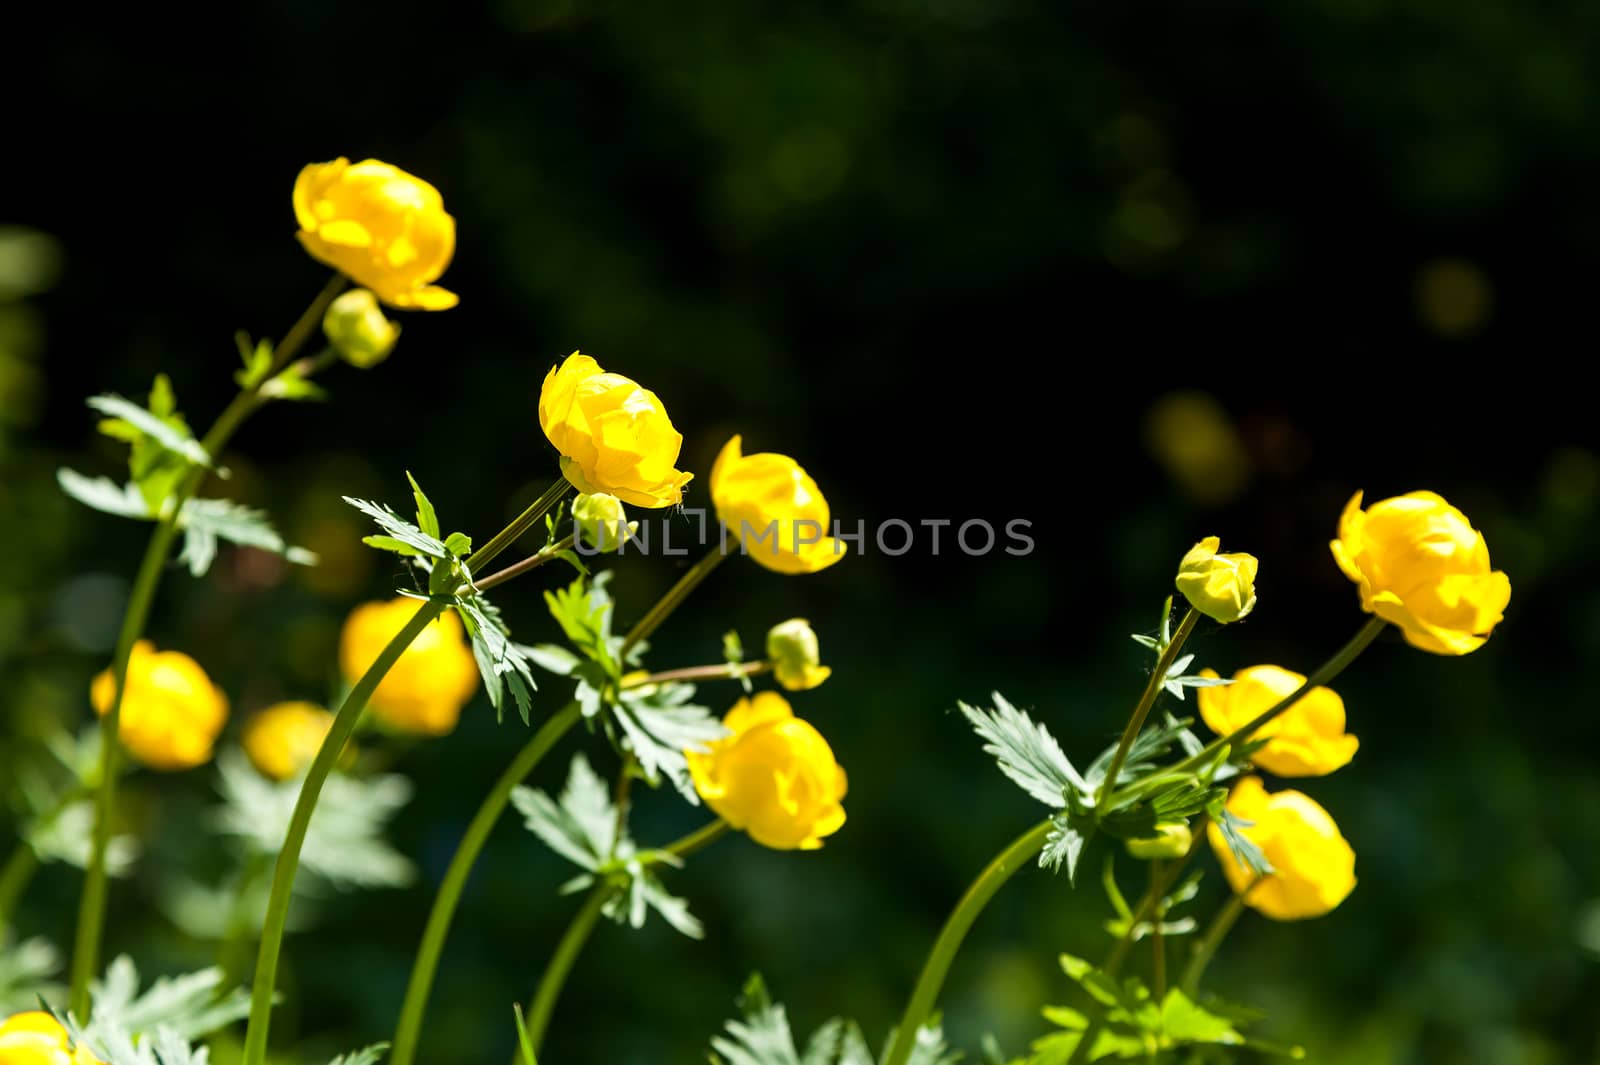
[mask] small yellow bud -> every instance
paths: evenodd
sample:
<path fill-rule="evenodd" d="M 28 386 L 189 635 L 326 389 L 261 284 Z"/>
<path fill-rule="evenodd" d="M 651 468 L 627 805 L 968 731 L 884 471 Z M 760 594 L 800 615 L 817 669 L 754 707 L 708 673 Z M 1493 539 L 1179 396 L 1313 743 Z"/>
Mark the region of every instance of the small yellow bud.
<path fill-rule="evenodd" d="M 571 506 L 579 541 L 600 553 L 614 552 L 638 530 L 637 522 L 627 523 L 624 504 L 615 496 L 603 493 L 579 494 Z"/>
<path fill-rule="evenodd" d="M 1254 583 L 1259 563 L 1255 556 L 1245 553 L 1219 554 L 1220 538 L 1208 537 L 1196 544 L 1183 558 L 1175 583 L 1177 589 L 1197 611 L 1223 624 L 1239 620 L 1249 614 L 1256 602 Z"/>
<path fill-rule="evenodd" d="M 387 358 L 398 340 L 401 327 L 385 317 L 377 298 L 370 290 L 358 288 L 345 293 L 333 301 L 324 315 L 323 330 L 329 342 L 347 362 L 361 369 L 371 368 Z"/>
<path fill-rule="evenodd" d="M 1126 850 L 1132 857 L 1143 860 L 1156 860 L 1183 857 L 1188 851 L 1192 843 L 1192 833 L 1187 823 L 1157 824 L 1155 836 L 1143 839 L 1131 839 L 1126 841 Z"/>
<path fill-rule="evenodd" d="M 795 618 L 776 625 L 768 633 L 766 646 L 768 659 L 779 684 L 789 691 L 807 690 L 821 685 L 831 674 L 831 669 L 820 664 L 819 639 L 807 619 Z"/>

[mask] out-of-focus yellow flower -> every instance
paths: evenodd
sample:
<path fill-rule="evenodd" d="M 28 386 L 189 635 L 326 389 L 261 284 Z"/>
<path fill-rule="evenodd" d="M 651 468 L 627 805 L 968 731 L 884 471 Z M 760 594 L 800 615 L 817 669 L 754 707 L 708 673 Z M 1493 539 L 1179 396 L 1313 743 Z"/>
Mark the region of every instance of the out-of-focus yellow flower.
<path fill-rule="evenodd" d="M 791 691 L 807 690 L 821 685 L 831 674 L 831 668 L 820 665 L 820 649 L 817 635 L 807 619 L 795 618 L 776 625 L 769 631 L 766 642 L 767 656 L 777 681 L 784 688 Z"/>
<path fill-rule="evenodd" d="M 398 731 L 444 736 L 455 728 L 462 709 L 477 688 L 479 673 L 461 622 L 453 612 L 445 612 L 418 635 L 378 685 L 368 705 L 380 721 Z M 418 601 L 402 597 L 384 602 L 372 602 L 356 607 L 345 622 L 340 643 L 340 666 L 346 681 L 353 684 L 377 658 L 389 641 L 403 629 L 419 608 Z"/>
<path fill-rule="evenodd" d="M 776 572 L 793 575 L 818 572 L 843 558 L 846 544 L 825 533 L 830 526 L 830 508 L 813 478 L 790 456 L 774 453 L 742 454 L 742 436 L 735 435 L 722 449 L 712 468 L 710 489 L 719 519 L 750 556 L 761 565 Z"/>
<path fill-rule="evenodd" d="M 626 376 L 604 372 L 594 359 L 576 351 L 548 374 L 541 389 L 538 414 L 544 433 L 562 455 L 561 472 L 582 494 L 608 493 L 630 504 L 651 508 L 671 507 L 681 502 L 683 488 L 693 476 L 675 469 L 682 442 L 658 396 Z"/>
<path fill-rule="evenodd" d="M 624 503 L 612 495 L 601 493 L 577 495 L 572 504 L 572 512 L 579 541 L 603 554 L 615 551 L 638 530 L 638 522 L 627 522 Z"/>
<path fill-rule="evenodd" d="M 75 1048 L 69 1047 L 69 1032 L 46 1011 L 29 1011 L 16 1014 L 0 1022 L 0 1065 L 101 1065 L 98 1059 L 81 1043 Z"/>
<path fill-rule="evenodd" d="M 734 828 L 746 831 L 756 842 L 774 849 L 815 849 L 846 822 L 841 802 L 847 791 L 847 777 L 824 738 L 813 726 L 795 717 L 787 701 L 775 692 L 764 692 L 739 700 L 723 721 L 733 735 L 709 744 L 709 753 L 686 751 L 694 786 L 707 805 Z"/>
<path fill-rule="evenodd" d="M 1363 609 L 1400 627 L 1407 642 L 1420 649 L 1441 655 L 1464 655 L 1481 647 L 1507 607 L 1511 591 L 1506 573 L 1492 570 L 1486 541 L 1462 513 L 1434 492 L 1418 491 L 1380 501 L 1363 511 L 1361 491 L 1352 496 L 1341 517 L 1338 538 L 1329 545 L 1340 568 L 1359 587 Z"/>
<path fill-rule="evenodd" d="M 1349 763 L 1359 747 L 1358 738 L 1345 732 L 1346 713 L 1342 698 L 1330 688 L 1319 686 L 1308 691 L 1288 709 L 1256 731 L 1251 739 L 1268 739 L 1268 743 L 1251 757 L 1254 764 L 1281 777 L 1324 776 Z M 1200 712 L 1208 727 L 1223 737 L 1245 725 L 1295 691 L 1307 680 L 1304 675 L 1272 665 L 1257 665 L 1236 672 L 1231 684 L 1199 688 L 1198 697 Z M 1215 679 L 1219 674 L 1204 668 L 1199 675 Z"/>
<path fill-rule="evenodd" d="M 246 726 L 243 733 L 242 744 L 251 761 L 263 775 L 276 780 L 285 780 L 296 776 L 306 768 L 316 756 L 333 722 L 333 715 L 313 703 L 291 701 L 273 705 L 255 715 Z"/>
<path fill-rule="evenodd" d="M 153 769 L 169 771 L 189 769 L 211 760 L 215 740 L 228 716 L 228 699 L 193 658 L 176 651 L 158 652 L 150 641 L 140 639 L 132 648 L 119 721 L 120 741 L 139 762 Z M 109 667 L 94 678 L 90 694 L 95 710 L 102 716 L 109 712 L 116 691 Z"/>
<path fill-rule="evenodd" d="M 403 309 L 442 310 L 456 306 L 458 295 L 434 284 L 452 260 L 455 247 L 455 221 L 444 209 L 441 195 L 432 185 L 389 164 L 371 158 L 354 164 L 345 157 L 304 167 L 295 182 L 293 199 L 300 241 L 312 257 L 336 269 L 373 291 L 386 304 Z"/>
<path fill-rule="evenodd" d="M 1219 554 L 1220 541 L 1219 537 L 1207 537 L 1195 545 L 1183 558 L 1175 583 L 1178 590 L 1196 610 L 1221 623 L 1229 623 L 1247 616 L 1256 604 L 1255 581 L 1258 569 L 1258 561 L 1255 556 L 1245 553 Z"/>
<path fill-rule="evenodd" d="M 1192 831 L 1187 823 L 1179 822 L 1156 825 L 1156 834 L 1152 837 L 1126 840 L 1125 847 L 1130 856 L 1142 860 L 1157 860 L 1181 857 L 1188 853 L 1193 841 Z"/>
<path fill-rule="evenodd" d="M 324 316 L 323 327 L 325 336 L 345 361 L 359 368 L 370 368 L 384 361 L 392 351 L 400 335 L 400 326 L 388 319 L 371 289 L 358 288 L 342 294 L 331 303 Z"/>
<path fill-rule="evenodd" d="M 1155 401 L 1145 416 L 1144 434 L 1147 447 L 1189 498 L 1205 506 L 1219 506 L 1239 497 L 1247 486 L 1253 473 L 1251 455 L 1223 405 L 1207 392 L 1187 390 L 1168 393 Z"/>
<path fill-rule="evenodd" d="M 1302 792 L 1288 790 L 1268 794 L 1257 776 L 1240 779 L 1227 801 L 1228 811 L 1253 824 L 1240 830 L 1261 849 L 1274 870 L 1246 895 L 1246 903 L 1267 917 L 1285 921 L 1320 916 L 1334 909 L 1351 893 L 1356 883 L 1353 851 L 1326 810 Z M 1208 829 L 1209 840 L 1235 893 L 1248 890 L 1257 875 L 1235 860 L 1219 828 L 1213 822 Z"/>

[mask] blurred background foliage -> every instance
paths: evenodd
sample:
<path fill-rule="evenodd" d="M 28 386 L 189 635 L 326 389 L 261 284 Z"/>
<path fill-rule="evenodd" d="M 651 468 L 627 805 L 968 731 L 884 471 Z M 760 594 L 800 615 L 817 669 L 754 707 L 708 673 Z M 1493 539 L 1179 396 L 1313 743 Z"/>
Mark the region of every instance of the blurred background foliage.
<path fill-rule="evenodd" d="M 237 438 L 227 492 L 265 508 L 325 565 L 298 571 L 260 553 L 229 552 L 205 582 L 169 575 L 151 629 L 157 643 L 193 653 L 231 694 L 236 722 L 279 697 L 328 699 L 341 617 L 398 580 L 340 493 L 405 501 L 404 470 L 414 471 L 452 525 L 487 534 L 550 479 L 555 463 L 532 414 L 540 380 L 553 361 L 579 347 L 660 392 L 684 435 L 693 506 L 725 438 L 794 454 L 816 475 L 841 520 L 1032 519 L 1033 555 L 969 557 L 923 534 L 904 557 L 868 550 L 816 578 L 782 579 L 747 563 L 724 567 L 655 643 L 657 667 L 713 661 L 730 626 L 754 646 L 770 623 L 798 614 L 816 623 L 835 679 L 796 701 L 851 770 L 850 824 L 818 854 L 777 854 L 733 838 L 671 877 L 711 929 L 706 942 L 605 928 L 574 974 L 548 1046 L 550 1060 L 696 1060 L 749 970 L 761 968 L 801 1030 L 842 1011 L 879 1033 L 891 1025 L 939 923 L 973 874 L 1037 813 L 993 768 L 951 708 L 996 689 L 1039 714 L 1081 759 L 1114 737 L 1137 693 L 1146 656 L 1126 635 L 1151 629 L 1181 552 L 1205 533 L 1262 557 L 1259 610 L 1226 633 L 1204 627 L 1190 649 L 1222 672 L 1262 661 L 1309 669 L 1360 623 L 1355 595 L 1325 547 L 1346 498 L 1434 488 L 1472 515 L 1515 587 L 1505 626 L 1478 655 L 1444 661 L 1385 638 L 1340 684 L 1363 748 L 1351 768 L 1308 785 L 1356 846 L 1360 887 L 1331 918 L 1283 927 L 1247 916 L 1212 970 L 1218 991 L 1273 1010 L 1263 1036 L 1302 1043 L 1325 1063 L 1596 1061 L 1600 971 L 1600 802 L 1591 664 L 1600 648 L 1600 438 L 1581 368 L 1599 234 L 1600 86 L 1590 69 L 1600 7 L 1572 1 L 1317 0 L 1301 5 L 1065 6 L 1033 0 L 867 0 L 820 9 L 771 4 L 622 5 L 524 0 L 374 6 L 290 0 L 177 17 L 138 7 L 22 11 L 6 67 L 0 308 L 0 774 L 53 722 L 88 721 L 87 679 L 104 665 L 145 531 L 67 502 L 52 482 L 58 464 L 116 474 L 121 457 L 80 404 L 87 392 L 138 394 L 164 369 L 192 422 L 205 424 L 230 396 L 234 329 L 280 335 L 324 279 L 294 242 L 288 190 L 305 161 L 375 155 L 430 179 L 459 221 L 455 311 L 407 317 L 398 353 L 377 371 L 332 373 L 333 403 L 269 409 Z M 421 869 L 416 886 L 334 900 L 318 933 L 290 940 L 281 1036 L 349 1047 L 389 1033 L 432 889 L 485 785 L 524 730 L 478 700 L 454 736 L 387 752 L 418 789 L 394 836 Z M 453 935 L 422 1050 L 435 1061 L 497 1061 L 512 1050 L 509 1017 L 578 901 L 553 896 L 564 870 L 508 817 L 485 856 Z M 1045 1029 L 1036 1006 L 1069 998 L 1054 955 L 1104 949 L 1098 888 L 1025 875 L 981 921 L 946 990 L 947 1026 L 966 1048 L 991 1030 L 1011 1052 Z M 163 875 L 201 840 L 214 769 L 141 779 L 129 791 L 152 852 L 114 901 L 109 943 L 155 973 L 213 960 L 156 906 Z M 52 865 L 25 900 L 22 928 L 66 939 L 78 874 Z M 639 615 L 684 563 L 656 556 L 618 563 L 623 620 Z M 640 809 L 640 835 L 666 841 L 700 818 L 667 793 Z M 524 640 L 554 634 L 531 581 L 498 597 Z"/>

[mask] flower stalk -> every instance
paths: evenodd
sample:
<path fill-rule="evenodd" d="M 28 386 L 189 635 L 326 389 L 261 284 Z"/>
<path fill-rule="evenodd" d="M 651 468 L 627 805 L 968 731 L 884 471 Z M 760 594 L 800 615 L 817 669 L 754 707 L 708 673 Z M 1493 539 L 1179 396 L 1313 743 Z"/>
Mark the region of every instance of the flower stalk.
<path fill-rule="evenodd" d="M 1129 751 L 1164 685 L 1169 672 L 1198 621 L 1200 612 L 1191 606 L 1185 613 L 1170 641 L 1160 657 L 1129 719 L 1107 771 L 1099 793 L 1097 812 L 1105 810 Z"/>

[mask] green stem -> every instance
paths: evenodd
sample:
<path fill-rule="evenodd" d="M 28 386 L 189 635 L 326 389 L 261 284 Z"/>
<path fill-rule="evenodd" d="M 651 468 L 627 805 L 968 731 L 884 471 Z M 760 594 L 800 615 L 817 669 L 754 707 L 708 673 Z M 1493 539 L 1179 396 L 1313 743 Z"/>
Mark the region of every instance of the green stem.
<path fill-rule="evenodd" d="M 527 1029 L 533 1052 L 538 1054 L 566 980 L 608 901 L 622 890 L 616 884 L 601 882 L 596 886 L 563 935 L 542 975 L 527 1013 Z M 684 858 L 705 847 L 725 833 L 729 827 L 726 821 L 719 819 L 659 850 Z"/>
<path fill-rule="evenodd" d="M 618 891 L 614 884 L 603 881 L 595 886 L 563 935 L 545 968 L 528 1011 L 527 1030 L 535 1055 L 542 1049 L 543 1040 L 566 979 L 586 943 L 606 904 Z"/>
<path fill-rule="evenodd" d="M 1350 641 L 1307 678 L 1301 686 L 1243 726 L 1213 741 L 1197 753 L 1173 765 L 1141 779 L 1122 792 L 1112 796 L 1110 805 L 1120 805 L 1123 801 L 1136 797 L 1142 789 L 1182 777 L 1209 763 L 1220 750 L 1248 739 L 1262 727 L 1286 711 L 1313 689 L 1327 685 L 1348 667 L 1379 635 L 1387 623 L 1375 616 L 1368 620 Z"/>
<path fill-rule="evenodd" d="M 1052 819 L 1046 819 L 1016 840 L 994 859 L 970 887 L 947 920 L 928 958 L 882 1065 L 906 1065 L 916 1041 L 917 1034 L 930 1015 L 957 951 L 977 917 L 1002 886 L 1019 870 L 1031 862 L 1044 847 L 1053 824 Z"/>
<path fill-rule="evenodd" d="M 651 636 L 670 615 L 707 576 L 712 572 L 726 555 L 718 545 L 687 571 L 680 579 L 626 635 L 621 652 L 623 656 L 635 645 Z"/>
<path fill-rule="evenodd" d="M 379 683 L 418 635 L 445 609 L 449 601 L 437 599 L 422 603 L 414 616 L 389 642 L 351 690 L 337 712 L 332 725 L 306 775 L 289 824 L 286 839 L 276 861 L 257 960 L 244 1053 L 244 1065 L 261 1065 L 265 1061 L 270 1018 L 276 984 L 277 966 L 301 850 L 322 786 L 335 764 Z"/>
<path fill-rule="evenodd" d="M 650 684 L 685 681 L 737 679 L 759 675 L 772 669 L 771 663 L 763 660 L 748 663 L 707 665 L 674 669 L 650 674 L 624 684 L 624 688 L 634 688 Z"/>
<path fill-rule="evenodd" d="M 1155 1001 L 1159 1003 L 1165 1001 L 1167 985 L 1165 945 L 1161 929 L 1165 916 L 1158 900 L 1154 910 L 1150 939 L 1152 944 L 1152 988 Z M 1163 862 L 1153 861 L 1151 865 L 1151 891 L 1161 879 Z"/>
<path fill-rule="evenodd" d="M 570 534 L 567 537 L 548 546 L 521 561 L 474 582 L 480 592 L 485 591 L 545 564 L 558 556 L 561 552 L 571 549 L 574 543 L 574 535 Z"/>
<path fill-rule="evenodd" d="M 2 943 L 13 912 L 39 865 L 38 857 L 26 840 L 20 840 L 3 867 L 0 867 L 0 943 Z"/>
<path fill-rule="evenodd" d="M 1105 810 L 1129 751 L 1164 685 L 1171 667 L 1198 621 L 1200 614 L 1191 606 L 1186 612 L 1172 638 L 1162 653 L 1133 711 L 1109 766 L 1099 792 L 1097 813 Z"/>
<path fill-rule="evenodd" d="M 512 792 L 532 771 L 558 740 L 581 719 L 581 707 L 573 701 L 549 719 L 539 730 L 505 770 L 478 809 L 448 867 L 433 904 L 414 963 L 394 1037 L 389 1065 L 410 1065 L 415 1054 L 417 1042 L 431 987 L 456 908 L 470 873 L 493 828 L 508 803 Z"/>
<path fill-rule="evenodd" d="M 1248 895 L 1264 877 L 1257 877 L 1244 891 L 1236 894 L 1224 905 L 1195 947 L 1193 955 L 1185 970 L 1181 985 L 1186 994 L 1193 996 L 1206 969 L 1223 940 L 1241 915 Z"/>
<path fill-rule="evenodd" d="M 113 698 L 100 723 L 101 750 L 94 825 L 79 912 L 71 966 L 69 1010 L 81 1020 L 89 1015 L 89 983 L 98 968 L 108 889 L 105 853 L 111 837 L 119 756 L 120 716 L 132 648 L 143 633 L 184 504 L 199 490 L 209 470 L 196 466 L 166 500 L 134 580 L 120 628 L 112 664 Z M 347 282 L 337 274 L 293 325 L 275 352 L 274 361 L 263 381 L 238 393 L 201 440 L 201 447 L 214 461 L 228 441 L 261 402 L 260 388 L 286 366 L 321 320 L 327 306 Z"/>
<path fill-rule="evenodd" d="M 486 567 L 488 563 L 509 547 L 556 506 L 573 487 L 569 482 L 562 478 L 556 481 L 527 508 L 488 542 L 465 560 L 474 574 Z"/>

